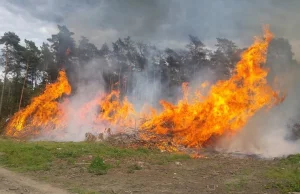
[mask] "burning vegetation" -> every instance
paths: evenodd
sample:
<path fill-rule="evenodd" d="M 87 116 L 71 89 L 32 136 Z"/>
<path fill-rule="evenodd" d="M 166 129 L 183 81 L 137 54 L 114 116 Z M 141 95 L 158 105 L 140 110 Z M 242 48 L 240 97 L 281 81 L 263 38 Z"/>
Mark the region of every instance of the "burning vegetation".
<path fill-rule="evenodd" d="M 6 128 L 6 135 L 16 137 L 20 137 L 33 136 L 38 135 L 42 131 L 49 130 L 53 130 L 59 128 L 63 128 L 65 123 L 65 113 L 63 109 L 64 102 L 59 102 L 64 94 L 68 96 L 71 92 L 71 87 L 68 82 L 68 80 L 65 71 L 60 71 L 58 79 L 56 83 L 48 84 L 43 94 L 33 99 L 30 105 L 16 113 L 15 113 L 13 117 L 9 122 Z"/>
<path fill-rule="evenodd" d="M 186 84 L 183 85 L 184 97 L 175 105 L 162 100 L 161 103 L 164 109 L 161 113 L 153 113 L 149 120 L 141 125 L 141 129 L 151 130 L 157 134 L 170 134 L 173 140 L 176 144 L 183 145 L 190 147 L 200 147 L 213 136 L 220 136 L 226 134 L 233 134 L 242 129 L 249 119 L 254 114 L 263 107 L 268 106 L 272 106 L 280 100 L 278 95 L 266 82 L 267 70 L 262 68 L 260 65 L 266 62 L 266 54 L 268 45 L 272 38 L 272 35 L 266 28 L 264 40 L 256 39 L 253 45 L 248 48 L 242 55 L 241 59 L 238 63 L 232 76 L 227 80 L 218 81 L 215 85 L 213 85 L 207 95 L 208 96 L 200 97 L 200 91 L 196 91 L 189 102 L 188 88 Z"/>
<path fill-rule="evenodd" d="M 216 138 L 227 135 L 234 135 L 243 128 L 249 119 L 258 111 L 265 108 L 268 109 L 284 100 L 280 95 L 279 91 L 274 91 L 271 86 L 267 84 L 267 77 L 268 71 L 263 64 L 266 63 L 266 58 L 268 46 L 273 37 L 268 28 L 264 28 L 264 39 L 256 38 L 253 44 L 241 54 L 241 58 L 229 79 L 217 81 L 214 85 L 208 86 L 204 83 L 199 85 L 198 91 L 190 92 L 188 83 L 183 83 L 182 87 L 183 93 L 183 98 L 174 104 L 165 100 L 161 100 L 162 110 L 152 108 L 142 111 L 137 111 L 127 97 L 121 97 L 119 90 L 112 90 L 109 94 L 101 93 L 89 102 L 76 109 L 72 109 L 69 105 L 71 100 L 70 96 L 71 90 L 65 71 L 61 70 L 56 82 L 48 85 L 43 94 L 34 98 L 30 104 L 15 114 L 10 120 L 6 128 L 5 135 L 19 138 L 36 138 L 46 135 L 64 136 L 64 131 L 71 119 L 75 119 L 78 125 L 87 122 L 92 123 L 91 126 L 89 137 L 93 134 L 103 134 L 106 129 L 106 134 L 135 133 L 141 141 L 156 142 L 160 149 L 176 148 L 181 146 L 188 147 L 199 148 L 210 142 L 212 138 Z M 202 89 L 210 87 L 206 95 L 201 93 Z"/>

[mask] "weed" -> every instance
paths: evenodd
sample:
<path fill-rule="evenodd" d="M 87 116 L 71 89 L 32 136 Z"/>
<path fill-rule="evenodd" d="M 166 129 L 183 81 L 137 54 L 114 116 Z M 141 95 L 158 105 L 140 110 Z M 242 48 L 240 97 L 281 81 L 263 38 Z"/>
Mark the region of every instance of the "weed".
<path fill-rule="evenodd" d="M 142 167 L 136 164 L 132 164 L 134 165 L 130 165 L 128 168 L 127 173 L 134 173 L 134 171 L 139 170 L 143 169 L 142 168 Z"/>
<path fill-rule="evenodd" d="M 121 164 L 120 160 L 118 160 L 115 162 L 115 166 L 116 168 L 120 168 L 120 164 Z"/>
<path fill-rule="evenodd" d="M 91 164 L 90 165 L 88 169 L 90 173 L 94 173 L 98 175 L 102 175 L 107 174 L 107 172 L 110 167 L 110 165 L 106 164 L 105 163 L 103 159 L 99 157 L 97 157 L 93 159 Z"/>

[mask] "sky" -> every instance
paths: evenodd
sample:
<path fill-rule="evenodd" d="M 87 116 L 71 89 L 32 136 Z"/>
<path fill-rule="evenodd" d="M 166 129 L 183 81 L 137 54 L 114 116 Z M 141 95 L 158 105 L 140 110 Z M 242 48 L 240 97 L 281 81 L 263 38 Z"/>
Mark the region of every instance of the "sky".
<path fill-rule="evenodd" d="M 57 31 L 56 26 L 58 24 L 67 26 L 71 31 L 75 32 L 75 38 L 79 39 L 82 35 L 87 37 L 100 48 L 103 43 L 110 43 L 120 37 L 130 36 L 134 39 L 164 47 L 181 48 L 185 46 L 188 40 L 188 35 L 191 34 L 197 36 L 208 46 L 213 46 L 216 42 L 216 37 L 227 38 L 234 41 L 241 46 L 248 46 L 252 41 L 254 36 L 261 35 L 262 25 L 269 24 L 277 37 L 283 37 L 289 39 L 293 47 L 296 57 L 300 50 L 300 25 L 297 24 L 300 20 L 300 0 L 294 0 L 183 0 L 73 0 L 0 0 L 0 35 L 7 31 L 12 31 L 19 35 L 21 39 L 25 38 L 34 41 L 39 45 Z"/>

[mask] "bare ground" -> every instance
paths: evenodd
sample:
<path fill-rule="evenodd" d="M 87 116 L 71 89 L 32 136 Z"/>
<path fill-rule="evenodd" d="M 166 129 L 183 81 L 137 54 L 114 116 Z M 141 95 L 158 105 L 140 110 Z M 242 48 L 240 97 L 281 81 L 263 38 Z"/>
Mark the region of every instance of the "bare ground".
<path fill-rule="evenodd" d="M 50 185 L 44 183 L 40 183 L 29 178 L 15 173 L 2 168 L 0 168 L 0 194 L 30 194 L 60 194 L 65 194 L 69 193 L 65 191 L 64 190 L 53 187 Z"/>
<path fill-rule="evenodd" d="M 128 160 L 117 168 L 110 169 L 106 175 L 96 175 L 88 173 L 86 163 L 80 163 L 75 167 L 70 168 L 66 165 L 57 163 L 57 167 L 50 171 L 39 173 L 29 173 L 28 175 L 48 182 L 61 188 L 65 188 L 74 193 L 81 193 L 136 194 L 154 194 L 158 193 L 171 194 L 183 194 L 187 193 L 192 194 L 207 193 L 244 193 L 251 194 L 260 193 L 264 194 L 269 193 L 278 193 L 280 192 L 266 187 L 270 182 L 264 174 L 265 170 L 269 167 L 275 165 L 276 162 L 272 160 L 263 160 L 251 157 L 243 157 L 243 158 L 221 154 L 213 153 L 199 159 L 192 159 L 181 161 L 176 161 L 165 164 L 153 164 L 141 161 Z M 142 168 L 131 172 L 128 171 L 128 167 L 134 164 L 138 164 Z"/>

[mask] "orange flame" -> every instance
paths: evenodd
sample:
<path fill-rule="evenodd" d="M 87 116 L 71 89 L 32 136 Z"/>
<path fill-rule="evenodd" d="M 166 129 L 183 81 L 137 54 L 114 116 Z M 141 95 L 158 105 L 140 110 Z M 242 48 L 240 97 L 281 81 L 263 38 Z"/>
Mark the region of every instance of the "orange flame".
<path fill-rule="evenodd" d="M 97 97 L 91 101 L 85 104 L 80 108 L 79 113 L 81 122 L 84 122 L 88 117 L 92 117 L 93 122 L 95 126 L 93 127 L 95 128 L 99 127 L 102 128 L 95 131 L 103 131 L 103 127 L 108 127 L 106 128 L 112 127 L 118 132 L 125 132 L 124 130 L 128 128 L 135 129 L 135 118 L 137 114 L 134 109 L 132 104 L 128 100 L 125 96 L 123 101 L 120 96 L 120 91 L 113 90 L 110 94 L 105 95 L 101 94 Z M 95 112 L 95 108 L 97 108 L 99 112 L 94 115 L 89 115 L 90 112 Z"/>
<path fill-rule="evenodd" d="M 15 114 L 10 120 L 6 128 L 6 135 L 10 136 L 14 136 L 16 137 L 26 135 L 22 133 L 36 134 L 39 132 L 37 128 L 40 127 L 44 127 L 50 124 L 57 127 L 63 123 L 62 121 L 64 118 L 62 108 L 56 100 L 64 94 L 69 95 L 71 92 L 71 86 L 69 85 L 67 77 L 65 71 L 60 71 L 59 76 L 57 82 L 46 86 L 44 93 L 37 97 L 33 99 L 30 105 Z M 24 127 L 26 129 L 24 132 Z"/>
<path fill-rule="evenodd" d="M 125 96 L 123 100 L 120 99 L 120 92 L 118 91 L 112 91 L 111 93 L 102 99 L 98 102 L 100 107 L 101 107 L 101 112 L 98 116 L 97 120 L 101 122 L 102 121 L 106 121 L 115 126 L 122 127 L 131 127 L 135 125 L 135 119 L 136 113 L 132 105 Z"/>
<path fill-rule="evenodd" d="M 271 106 L 279 100 L 278 94 L 267 84 L 266 78 L 268 71 L 260 66 L 266 62 L 266 54 L 269 43 L 273 36 L 269 30 L 265 28 L 265 32 L 264 39 L 256 38 L 254 43 L 241 55 L 241 59 L 237 65 L 234 74 L 230 79 L 223 81 L 219 81 L 212 86 L 207 96 L 202 99 L 198 98 L 200 92 L 197 91 L 190 102 L 188 100 L 188 94 L 187 85 L 183 83 L 183 99 L 175 105 L 162 100 L 163 111 L 158 114 L 154 113 L 149 116 L 149 120 L 144 122 L 140 127 L 141 131 L 150 132 L 141 137 L 148 139 L 158 138 L 161 135 L 166 135 L 171 138 L 172 142 L 178 145 L 184 145 L 190 147 L 200 147 L 213 136 L 217 136 L 229 133 L 235 133 L 242 128 L 253 114 L 265 106 Z"/>

